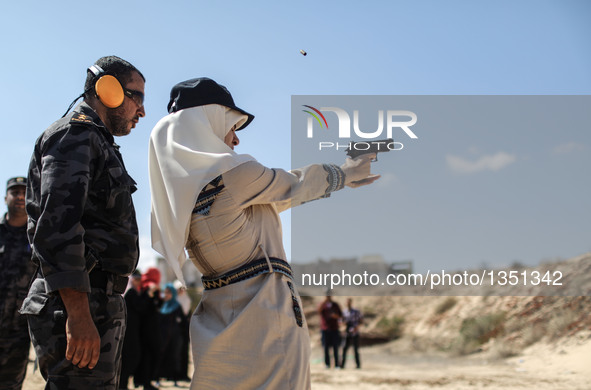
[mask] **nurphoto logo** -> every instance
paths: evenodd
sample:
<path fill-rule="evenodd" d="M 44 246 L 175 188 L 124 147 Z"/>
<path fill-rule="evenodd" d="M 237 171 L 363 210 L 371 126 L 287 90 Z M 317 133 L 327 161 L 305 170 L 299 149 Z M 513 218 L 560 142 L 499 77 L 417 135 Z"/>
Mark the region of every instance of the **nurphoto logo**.
<path fill-rule="evenodd" d="M 328 149 L 338 149 L 360 150 L 376 149 L 379 151 L 402 150 L 404 146 L 401 142 L 393 141 L 393 134 L 395 129 L 399 129 L 411 139 L 416 139 L 419 137 L 409 128 L 417 122 L 417 116 L 414 112 L 406 110 L 378 110 L 377 113 L 378 120 L 377 129 L 361 129 L 359 123 L 360 114 L 358 110 L 353 110 L 353 132 L 355 136 L 367 141 L 361 141 L 355 142 L 351 141 L 351 115 L 345 110 L 338 107 L 321 107 L 318 109 L 308 105 L 303 105 L 304 109 L 302 111 L 308 114 L 307 123 L 307 138 L 314 138 L 314 126 L 320 127 L 321 131 L 331 131 L 326 117 L 323 113 L 335 113 L 338 121 L 337 131 L 338 138 L 342 142 L 319 141 L 319 150 Z M 384 132 L 384 128 L 386 133 L 386 140 L 376 141 Z"/>

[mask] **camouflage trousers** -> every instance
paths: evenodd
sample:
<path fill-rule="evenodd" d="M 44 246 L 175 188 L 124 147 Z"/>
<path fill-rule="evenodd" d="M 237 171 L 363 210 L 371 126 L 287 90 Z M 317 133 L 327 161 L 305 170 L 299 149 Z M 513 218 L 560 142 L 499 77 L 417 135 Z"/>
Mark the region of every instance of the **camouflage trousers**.
<path fill-rule="evenodd" d="M 126 324 L 126 310 L 123 298 L 120 294 L 107 295 L 103 289 L 93 288 L 89 296 L 90 312 L 101 339 L 100 358 L 94 369 L 82 368 L 73 365 L 64 357 L 67 345 L 65 330 L 67 314 L 59 294 L 45 294 L 45 283 L 43 279 L 35 279 L 21 312 L 28 314 L 28 320 L 31 338 L 38 360 L 41 373 L 47 382 L 45 390 L 78 390 L 83 389 L 116 390 L 118 386 L 121 366 L 121 354 Z"/>
<path fill-rule="evenodd" d="M 30 344 L 28 328 L 25 328 L 9 334 L 3 334 L 0 338 L 0 389 L 5 390 L 21 390 L 26 373 L 27 368 Z"/>

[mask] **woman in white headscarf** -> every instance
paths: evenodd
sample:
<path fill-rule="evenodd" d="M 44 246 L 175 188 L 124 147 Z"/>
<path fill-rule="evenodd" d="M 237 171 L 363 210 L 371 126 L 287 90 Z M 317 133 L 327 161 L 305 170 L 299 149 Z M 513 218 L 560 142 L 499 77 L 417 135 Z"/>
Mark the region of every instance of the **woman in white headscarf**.
<path fill-rule="evenodd" d="M 191 389 L 310 389 L 309 361 L 310 345 L 307 326 L 283 248 L 279 212 L 303 202 L 322 197 L 347 185 L 353 187 L 369 184 L 380 176 L 370 174 L 370 155 L 347 160 L 343 166 L 319 164 L 288 172 L 283 170 L 266 168 L 249 155 L 236 154 L 232 149 L 240 143 L 235 132 L 246 127 L 254 117 L 236 106 L 228 90 L 211 79 L 199 78 L 179 83 L 172 89 L 168 115 L 159 121 L 151 134 L 149 156 L 150 182 L 152 198 L 152 246 L 169 261 L 178 278 L 182 280 L 181 266 L 186 260 L 185 247 L 194 265 L 203 273 L 204 294 L 191 320 L 191 346 L 195 368 Z"/>

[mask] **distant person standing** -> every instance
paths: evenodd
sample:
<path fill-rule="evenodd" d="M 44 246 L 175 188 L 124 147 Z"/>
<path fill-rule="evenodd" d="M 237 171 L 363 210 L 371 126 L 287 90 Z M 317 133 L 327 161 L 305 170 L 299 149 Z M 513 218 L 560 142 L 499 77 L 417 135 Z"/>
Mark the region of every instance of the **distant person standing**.
<path fill-rule="evenodd" d="M 159 366 L 159 377 L 174 381 L 176 387 L 176 382 L 182 379 L 186 379 L 186 366 L 183 374 L 181 365 L 182 361 L 181 356 L 181 350 L 183 342 L 183 332 L 186 327 L 187 320 L 182 308 L 177 299 L 177 291 L 172 283 L 167 283 L 164 288 L 163 303 L 160 309 L 160 352 L 159 356 L 161 360 Z"/>
<path fill-rule="evenodd" d="M 121 375 L 119 383 L 119 389 L 128 389 L 129 377 L 134 376 L 142 358 L 142 348 L 140 334 L 142 315 L 147 306 L 144 300 L 141 299 L 141 273 L 135 270 L 130 277 L 129 287 L 124 295 L 127 311 L 127 323 L 122 353 L 122 362 Z"/>
<path fill-rule="evenodd" d="M 15 177 L 8 180 L 5 201 L 8 210 L 0 222 L 0 266 L 2 270 L 0 274 L 0 389 L 9 390 L 20 390 L 25 377 L 30 347 L 30 340 L 26 317 L 17 312 L 27 294 L 29 283 L 36 271 L 36 267 L 31 260 L 31 251 L 26 232 L 27 215 L 25 209 L 26 177 Z"/>
<path fill-rule="evenodd" d="M 160 309 L 163 304 L 160 289 L 161 274 L 158 268 L 153 267 L 148 269 L 141 275 L 141 292 L 140 296 L 141 300 L 142 311 L 140 319 L 140 327 L 139 331 L 142 350 L 140 363 L 134 376 L 134 382 L 135 386 L 143 386 L 143 390 L 153 390 L 157 388 L 154 384 L 158 379 L 160 356 L 161 341 L 160 326 Z"/>
<path fill-rule="evenodd" d="M 322 304 L 320 305 L 319 310 L 321 321 L 322 342 L 324 349 L 325 360 L 326 368 L 331 368 L 330 349 L 332 347 L 334 358 L 334 367 L 339 369 L 339 348 L 341 340 L 339 329 L 339 322 L 342 316 L 342 312 L 338 304 L 332 300 L 330 292 L 327 292 L 326 297 Z"/>
<path fill-rule="evenodd" d="M 342 354 L 342 359 L 341 368 L 345 367 L 347 352 L 348 349 L 351 345 L 353 347 L 356 364 L 357 369 L 361 368 L 360 358 L 358 348 L 359 350 L 359 328 L 363 321 L 363 317 L 359 309 L 352 308 L 352 298 L 347 298 L 347 307 L 343 314 L 343 322 L 346 326 L 346 339 Z"/>

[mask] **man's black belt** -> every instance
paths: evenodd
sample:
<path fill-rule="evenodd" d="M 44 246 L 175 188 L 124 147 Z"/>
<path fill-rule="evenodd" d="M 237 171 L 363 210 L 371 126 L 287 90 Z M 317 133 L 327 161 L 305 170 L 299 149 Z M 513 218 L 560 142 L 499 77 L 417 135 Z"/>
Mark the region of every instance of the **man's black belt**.
<path fill-rule="evenodd" d="M 128 282 L 128 277 L 116 275 L 99 269 L 94 268 L 89 274 L 90 283 L 91 287 L 104 289 L 108 295 L 115 293 L 119 294 L 123 294 L 125 292 Z"/>
<path fill-rule="evenodd" d="M 228 272 L 218 277 L 202 277 L 202 282 L 205 290 L 210 290 L 222 287 L 254 277 L 263 274 L 271 272 L 269 265 L 270 262 L 273 272 L 279 272 L 293 279 L 292 271 L 290 266 L 286 261 L 276 258 L 271 257 L 268 264 L 267 259 L 256 260 L 234 270 Z"/>

